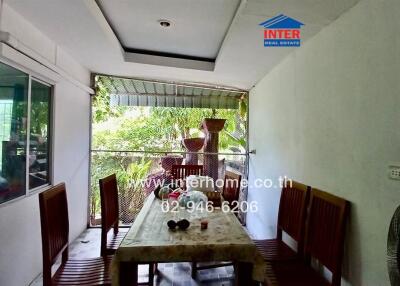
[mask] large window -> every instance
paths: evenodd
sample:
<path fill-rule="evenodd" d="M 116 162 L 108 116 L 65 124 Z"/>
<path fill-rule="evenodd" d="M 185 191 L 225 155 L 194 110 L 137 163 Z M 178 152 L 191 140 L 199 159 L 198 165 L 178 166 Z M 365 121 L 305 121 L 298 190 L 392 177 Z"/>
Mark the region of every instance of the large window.
<path fill-rule="evenodd" d="M 30 75 L 0 62 L 0 204 L 28 194 L 32 191 L 50 183 L 50 152 L 51 90 L 51 86 L 35 79 Z"/>

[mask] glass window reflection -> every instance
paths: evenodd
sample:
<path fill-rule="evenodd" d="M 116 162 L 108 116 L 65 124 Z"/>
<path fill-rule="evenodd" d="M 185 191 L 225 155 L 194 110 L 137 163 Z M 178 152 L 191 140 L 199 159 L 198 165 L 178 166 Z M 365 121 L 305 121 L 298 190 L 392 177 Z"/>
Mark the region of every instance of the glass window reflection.
<path fill-rule="evenodd" d="M 0 203 L 25 195 L 26 191 L 26 162 L 27 120 L 27 103 L 29 76 L 22 72 L 9 66 L 0 63 L 0 142 L 1 146 L 0 153 Z"/>
<path fill-rule="evenodd" d="M 50 156 L 49 147 L 51 99 L 51 87 L 34 80 L 32 80 L 31 89 L 30 127 L 30 140 L 29 165 L 29 188 L 33 189 L 49 183 L 49 154 Z"/>

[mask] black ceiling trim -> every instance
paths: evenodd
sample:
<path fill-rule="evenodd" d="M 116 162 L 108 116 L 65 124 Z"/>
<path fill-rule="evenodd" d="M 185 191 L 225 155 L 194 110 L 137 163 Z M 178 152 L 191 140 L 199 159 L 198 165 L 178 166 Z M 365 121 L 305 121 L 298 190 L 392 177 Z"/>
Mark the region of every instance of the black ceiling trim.
<path fill-rule="evenodd" d="M 166 57 L 171 58 L 175 58 L 198 61 L 215 63 L 215 59 L 209 58 L 198 57 L 194 56 L 170 53 L 153 51 L 130 48 L 123 47 L 124 51 L 130 53 L 134 53 L 148 55 Z"/>

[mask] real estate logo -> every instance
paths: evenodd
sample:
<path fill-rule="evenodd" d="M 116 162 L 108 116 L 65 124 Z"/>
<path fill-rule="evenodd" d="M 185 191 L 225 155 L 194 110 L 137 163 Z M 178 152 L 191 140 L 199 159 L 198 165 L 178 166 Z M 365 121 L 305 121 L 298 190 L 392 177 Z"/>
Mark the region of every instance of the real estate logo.
<path fill-rule="evenodd" d="M 304 24 L 294 19 L 281 14 L 264 22 L 259 24 L 259 25 L 264 27 L 264 47 L 299 47 L 301 43 L 301 28 Z"/>

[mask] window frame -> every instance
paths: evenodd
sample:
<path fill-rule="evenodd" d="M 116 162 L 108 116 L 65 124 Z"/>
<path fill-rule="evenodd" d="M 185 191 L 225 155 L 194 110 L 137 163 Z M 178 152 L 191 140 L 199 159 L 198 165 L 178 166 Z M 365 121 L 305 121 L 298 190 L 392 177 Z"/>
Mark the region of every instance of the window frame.
<path fill-rule="evenodd" d="M 54 86 L 36 77 L 29 74 L 29 80 L 28 103 L 27 130 L 27 146 L 30 146 L 30 140 L 31 104 L 31 92 L 32 80 L 40 83 L 50 88 L 49 115 L 50 120 L 49 121 L 48 149 L 48 161 L 50 165 L 48 169 L 49 175 L 48 173 L 49 182 L 40 186 L 30 189 L 29 186 L 29 160 L 26 160 L 26 190 L 27 196 L 38 193 L 47 189 L 53 184 L 53 137 L 54 132 L 53 128 L 54 114 Z M 29 158 L 30 152 L 30 148 L 27 148 L 27 158 Z"/>
<path fill-rule="evenodd" d="M 27 107 L 27 119 L 26 142 L 26 158 L 30 156 L 30 139 L 31 105 L 31 96 L 32 80 L 33 80 L 49 87 L 50 87 L 50 98 L 49 119 L 50 117 L 49 126 L 48 151 L 49 155 L 48 161 L 50 165 L 49 168 L 49 183 L 30 189 L 29 182 L 29 160 L 26 159 L 25 165 L 25 194 L 17 197 L 5 202 L 0 203 L 0 208 L 7 205 L 44 191 L 48 189 L 53 185 L 54 179 L 54 137 L 55 106 L 54 102 L 55 88 L 55 82 L 46 78 L 35 72 L 20 65 L 10 61 L 0 56 L 0 64 L 7 65 L 28 75 L 28 84 Z"/>

